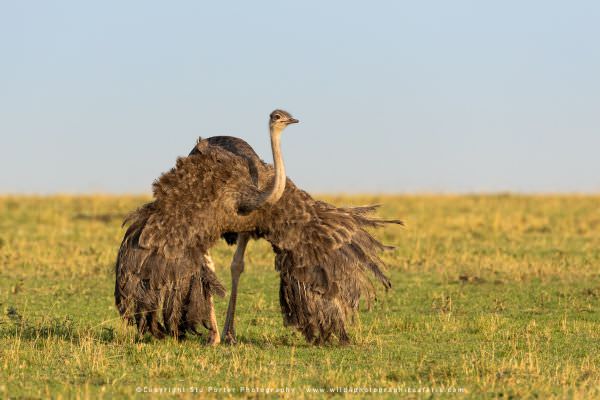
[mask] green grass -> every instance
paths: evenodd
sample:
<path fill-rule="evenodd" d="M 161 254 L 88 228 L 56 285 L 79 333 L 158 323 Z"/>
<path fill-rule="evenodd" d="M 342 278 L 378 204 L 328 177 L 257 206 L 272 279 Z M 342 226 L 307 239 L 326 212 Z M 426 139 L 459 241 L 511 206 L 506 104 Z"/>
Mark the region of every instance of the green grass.
<path fill-rule="evenodd" d="M 179 396 L 194 398 L 209 396 L 209 386 L 238 391 L 240 387 L 293 388 L 293 397 L 315 397 L 309 390 L 341 387 L 400 388 L 402 397 L 431 397 L 431 393 L 412 393 L 421 388 L 453 388 L 465 391 L 443 397 L 562 398 L 592 398 L 600 395 L 600 197 L 584 196 L 381 196 L 323 197 L 337 204 L 384 203 L 380 215 L 405 219 L 407 228 L 390 227 L 375 234 L 398 249 L 384 255 L 394 287 L 387 293 L 382 292 L 370 311 L 362 311 L 350 330 L 354 344 L 344 347 L 333 345 L 317 347 L 307 345 L 299 333 L 283 327 L 277 299 L 278 282 L 269 245 L 264 242 L 251 242 L 241 283 L 237 320 L 238 346 L 205 347 L 205 337 L 190 337 L 184 341 L 137 338 L 133 328 L 122 324 L 113 303 L 113 264 L 123 231 L 119 226 L 123 215 L 147 199 L 139 197 L 0 197 L 0 393 L 1 397 L 106 398 L 136 396 L 136 388 L 198 388 L 203 393 L 184 393 Z M 220 278 L 228 284 L 232 249 L 221 243 L 212 251 Z M 224 321 L 226 300 L 216 300 L 220 326 Z M 139 397 L 165 397 L 160 394 L 146 394 Z"/>

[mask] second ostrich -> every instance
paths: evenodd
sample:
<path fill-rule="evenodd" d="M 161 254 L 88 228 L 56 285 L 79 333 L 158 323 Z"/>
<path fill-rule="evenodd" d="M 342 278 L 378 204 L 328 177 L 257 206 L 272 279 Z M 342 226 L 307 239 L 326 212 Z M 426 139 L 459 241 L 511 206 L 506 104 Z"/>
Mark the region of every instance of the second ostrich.
<path fill-rule="evenodd" d="M 221 237 L 238 244 L 232 264 L 232 290 L 223 336 L 228 341 L 235 342 L 234 317 L 239 278 L 244 266 L 243 260 L 246 244 L 251 237 L 268 239 L 276 254 L 275 265 L 280 274 L 280 302 L 285 324 L 299 328 L 309 342 L 324 342 L 333 335 L 343 342 L 348 340 L 346 325 L 348 318 L 357 308 L 361 296 L 371 297 L 373 293 L 369 272 L 387 288 L 390 283 L 382 271 L 383 263 L 377 254 L 386 248 L 365 229 L 401 221 L 376 219 L 367 216 L 375 207 L 340 208 L 315 200 L 287 179 L 280 148 L 280 136 L 285 127 L 298 121 L 285 111 L 276 110 L 270 115 L 269 124 L 274 166 L 264 163 L 245 141 L 231 137 L 214 137 L 199 141 L 188 157 L 178 159 L 176 167 L 161 176 L 154 184 L 154 201 L 143 206 L 128 217 L 130 227 L 126 233 L 117 259 L 115 297 L 119 310 L 124 317 L 136 323 L 140 332 L 148 331 L 159 337 L 166 333 L 178 336 L 202 323 L 211 331 L 211 344 L 219 341 L 211 295 L 223 293 L 223 288 L 214 274 L 208 250 Z"/>

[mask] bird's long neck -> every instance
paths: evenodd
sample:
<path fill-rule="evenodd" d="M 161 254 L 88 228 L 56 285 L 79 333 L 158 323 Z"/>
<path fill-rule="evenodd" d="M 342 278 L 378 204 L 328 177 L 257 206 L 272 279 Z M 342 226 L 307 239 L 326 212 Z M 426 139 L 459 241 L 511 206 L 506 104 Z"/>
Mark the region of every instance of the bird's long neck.
<path fill-rule="evenodd" d="M 260 192 L 258 196 L 243 200 L 241 204 L 238 205 L 238 210 L 242 215 L 246 215 L 266 204 L 274 204 L 281 198 L 284 192 L 286 184 L 286 178 L 285 169 L 281 152 L 280 141 L 281 129 L 273 129 L 271 126 L 270 130 L 271 142 L 275 172 L 272 180 L 267 185 L 264 191 Z"/>
<path fill-rule="evenodd" d="M 275 129 L 271 127 L 270 130 L 270 136 L 275 173 L 272 182 L 267 186 L 267 190 L 263 194 L 262 203 L 272 204 L 276 203 L 281 197 L 285 189 L 286 181 L 286 175 L 285 168 L 282 156 L 280 143 L 281 131 L 280 129 Z"/>

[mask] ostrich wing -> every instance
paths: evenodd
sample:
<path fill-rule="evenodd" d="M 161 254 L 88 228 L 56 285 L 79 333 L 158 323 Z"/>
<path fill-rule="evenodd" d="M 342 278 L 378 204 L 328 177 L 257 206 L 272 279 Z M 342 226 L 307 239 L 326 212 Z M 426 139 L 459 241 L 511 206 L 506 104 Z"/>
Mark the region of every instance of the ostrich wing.
<path fill-rule="evenodd" d="M 243 159 L 225 150 L 217 148 L 204 148 L 200 153 L 177 160 L 176 167 L 164 174 L 154 183 L 154 201 L 144 205 L 126 218 L 125 223 L 129 225 L 117 257 L 116 268 L 115 300 L 120 313 L 128 320 L 137 324 L 139 333 L 149 331 L 158 338 L 166 334 L 178 336 L 189 330 L 194 331 L 200 323 L 216 331 L 212 318 L 212 295 L 225 295 L 225 290 L 212 269 L 208 250 L 224 232 L 248 229 L 253 224 L 249 217 L 238 217 L 237 211 L 239 199 L 250 195 L 257 190 L 251 182 L 248 168 Z"/>
<path fill-rule="evenodd" d="M 268 233 L 265 238 L 280 249 L 294 251 L 295 267 L 298 270 L 305 268 L 309 270 L 317 265 L 323 266 L 334 273 L 343 268 L 370 270 L 387 287 L 391 286 L 389 281 L 382 272 L 383 263 L 379 257 L 379 252 L 391 248 L 382 244 L 367 231 L 368 228 L 377 228 L 389 223 L 402 224 L 400 220 L 381 220 L 369 216 L 378 206 L 354 207 L 337 207 L 322 201 L 315 200 L 307 193 L 299 189 L 288 179 L 285 192 L 279 202 L 261 212 L 263 215 L 257 218 L 259 226 L 265 224 L 260 228 Z M 298 271 L 298 277 L 302 272 Z"/>
<path fill-rule="evenodd" d="M 342 341 L 347 341 L 346 324 L 348 319 L 358 308 L 360 298 L 365 297 L 369 302 L 374 296 L 374 289 L 370 279 L 371 274 L 387 288 L 392 286 L 383 271 L 384 265 L 378 254 L 387 248 L 366 230 L 390 223 L 402 223 L 396 220 L 381 220 L 368 216 L 376 207 L 372 206 L 351 208 L 340 208 L 314 199 L 288 181 L 285 192 L 279 202 L 261 212 L 268 215 L 259 218 L 259 223 L 267 223 L 261 230 L 266 231 L 265 238 L 271 242 L 276 253 L 275 267 L 280 273 L 280 305 L 286 325 L 297 327 L 310 342 L 327 341 L 333 333 Z"/>
<path fill-rule="evenodd" d="M 135 212 L 148 214 L 139 240 L 140 246 L 147 248 L 157 248 L 168 259 L 175 258 L 187 248 L 192 248 L 207 251 L 224 232 L 237 232 L 253 229 L 252 217 L 238 215 L 237 208 L 242 199 L 256 195 L 258 190 L 252 181 L 248 167 L 244 159 L 219 147 L 207 146 L 200 152 L 191 156 L 178 159 L 175 167 L 161 176 L 153 185 L 154 201 Z"/>

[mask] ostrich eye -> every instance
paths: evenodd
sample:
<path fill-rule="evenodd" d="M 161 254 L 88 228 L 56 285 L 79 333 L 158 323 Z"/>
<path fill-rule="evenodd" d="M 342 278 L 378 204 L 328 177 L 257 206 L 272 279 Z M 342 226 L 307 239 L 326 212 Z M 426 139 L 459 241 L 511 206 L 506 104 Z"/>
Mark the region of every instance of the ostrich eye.
<path fill-rule="evenodd" d="M 274 121 L 275 120 L 279 120 L 281 117 L 281 116 L 277 114 L 273 116 Z"/>

